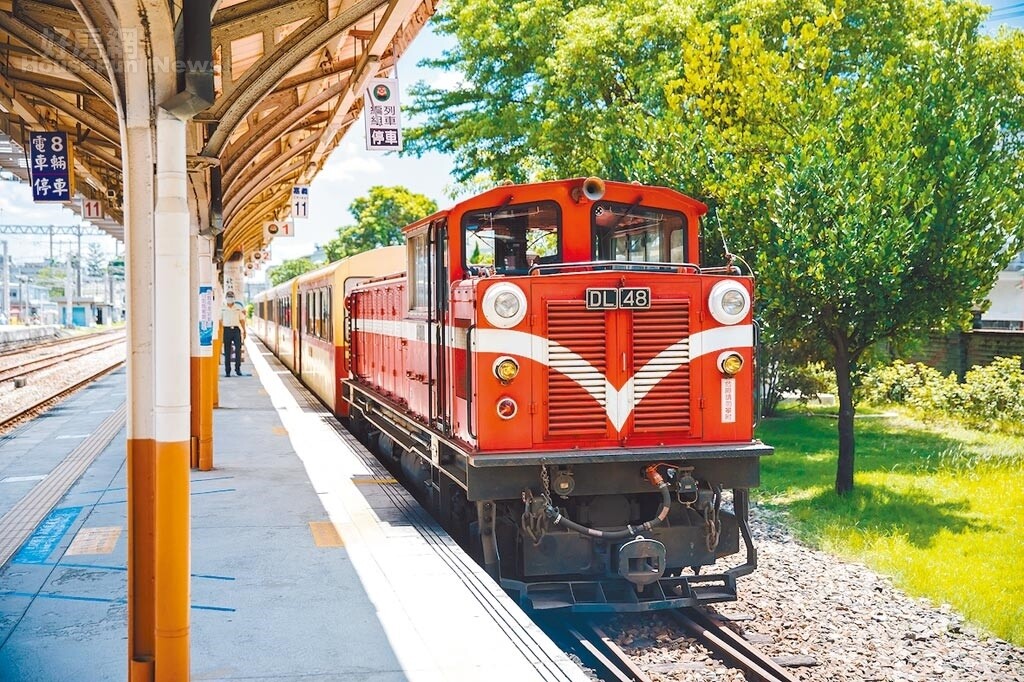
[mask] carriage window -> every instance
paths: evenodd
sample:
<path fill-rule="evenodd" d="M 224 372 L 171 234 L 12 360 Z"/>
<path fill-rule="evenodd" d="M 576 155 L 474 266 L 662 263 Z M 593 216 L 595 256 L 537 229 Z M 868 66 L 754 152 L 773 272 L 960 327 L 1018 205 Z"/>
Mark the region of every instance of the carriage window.
<path fill-rule="evenodd" d="M 609 260 L 639 262 L 661 262 L 686 263 L 685 233 L 686 221 L 684 214 L 665 210 L 642 207 L 636 204 L 619 204 L 599 201 L 593 208 L 593 256 L 595 260 Z"/>
<path fill-rule="evenodd" d="M 499 274 L 526 274 L 532 264 L 561 263 L 561 217 L 559 207 L 555 202 L 546 201 L 531 204 L 513 205 L 485 209 L 468 213 L 463 218 L 462 227 L 465 267 L 469 272 L 474 268 L 490 269 Z"/>
<path fill-rule="evenodd" d="M 333 331 L 332 310 L 331 303 L 332 299 L 331 295 L 332 287 L 326 287 L 323 291 L 322 315 L 324 322 L 324 331 L 323 338 L 328 341 L 333 341 Z"/>
<path fill-rule="evenodd" d="M 427 235 L 425 233 L 409 238 L 409 268 L 411 284 L 409 303 L 410 310 L 426 310 L 429 304 L 428 297 L 428 281 L 429 277 L 427 251 Z"/>

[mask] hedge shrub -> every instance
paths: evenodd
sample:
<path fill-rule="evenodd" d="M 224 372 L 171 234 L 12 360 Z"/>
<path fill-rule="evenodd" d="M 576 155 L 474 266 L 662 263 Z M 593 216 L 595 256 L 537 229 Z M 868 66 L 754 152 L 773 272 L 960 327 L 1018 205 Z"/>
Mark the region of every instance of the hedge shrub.
<path fill-rule="evenodd" d="M 945 376 L 936 370 L 920 363 L 909 364 L 899 360 L 887 366 L 876 367 L 863 376 L 860 399 L 875 405 L 904 405 L 922 413 L 925 417 L 943 415 L 961 419 L 975 426 L 991 426 L 1003 431 L 1016 432 L 1024 431 L 1024 374 L 1020 355 L 1008 358 L 998 357 L 987 366 L 976 366 L 966 373 L 964 383 L 959 383 L 954 373 Z"/>

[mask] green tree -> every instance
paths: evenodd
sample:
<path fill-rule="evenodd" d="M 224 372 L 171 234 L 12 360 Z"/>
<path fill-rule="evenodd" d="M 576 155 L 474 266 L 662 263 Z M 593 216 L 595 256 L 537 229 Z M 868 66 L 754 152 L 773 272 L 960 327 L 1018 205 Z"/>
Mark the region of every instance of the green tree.
<path fill-rule="evenodd" d="M 317 266 L 308 258 L 302 258 L 287 260 L 277 266 L 272 267 L 268 269 L 268 278 L 272 286 L 276 286 L 293 278 L 315 269 Z"/>
<path fill-rule="evenodd" d="M 697 192 L 694 162 L 679 155 L 695 147 L 692 131 L 669 115 L 664 87 L 678 75 L 680 48 L 697 17 L 692 5 L 654 0 L 630 0 L 623 2 L 544 0 L 508 4 L 492 0 L 471 0 L 443 5 L 436 18 L 438 32 L 456 37 L 457 46 L 427 63 L 437 68 L 462 71 L 462 84 L 454 90 L 436 89 L 420 82 L 413 87 L 410 114 L 424 123 L 406 132 L 407 150 L 418 155 L 430 150 L 454 154 L 454 173 L 459 182 L 471 182 L 482 174 L 498 180 L 525 181 L 592 175 L 613 179 L 663 183 Z"/>
<path fill-rule="evenodd" d="M 88 244 L 88 251 L 85 258 L 87 271 L 88 276 L 97 279 L 102 278 L 105 271 L 106 259 L 101 246 L 94 242 Z"/>
<path fill-rule="evenodd" d="M 991 285 L 1000 266 L 1022 242 L 1024 40 L 1020 31 L 986 37 L 979 30 L 986 11 L 974 2 L 945 3 L 940 0 L 866 0 L 848 8 L 839 0 L 745 0 L 729 3 L 666 4 L 656 1 L 542 0 L 505 4 L 492 0 L 466 0 L 441 6 L 438 31 L 456 37 L 457 45 L 430 64 L 462 72 L 462 83 L 451 91 L 416 85 L 410 112 L 425 122 L 406 136 L 412 153 L 434 150 L 454 154 L 458 180 L 469 181 L 483 174 L 517 181 L 589 174 L 670 185 L 706 199 L 728 234 L 731 248 L 754 265 L 759 278 L 759 308 L 769 330 L 781 330 L 798 344 L 774 340 L 802 358 L 828 360 L 835 369 L 840 402 L 837 492 L 852 491 L 855 452 L 853 382 L 858 365 L 875 342 L 917 334 L 923 328 L 959 325 Z"/>
<path fill-rule="evenodd" d="M 338 235 L 323 246 L 330 262 L 375 248 L 403 243 L 401 227 L 437 212 L 436 202 L 421 194 L 413 193 L 401 186 L 372 186 L 366 195 L 355 199 L 348 209 L 357 221 L 355 225 L 338 228 Z"/>
<path fill-rule="evenodd" d="M 755 263 L 764 315 L 787 334 L 802 339 L 834 366 L 839 397 L 837 493 L 850 493 L 854 479 L 854 380 L 859 361 L 878 342 L 919 334 L 921 330 L 967 324 L 971 306 L 990 290 L 1000 268 L 1024 243 L 1024 71 L 1024 36 L 1018 33 L 989 37 L 979 31 L 988 10 L 969 2 L 865 0 L 846 8 L 841 0 L 827 5 L 790 1 L 736 5 L 728 15 L 708 21 L 692 32 L 683 56 L 685 75 L 670 86 L 670 102 L 680 118 L 701 124 L 704 155 L 709 163 L 705 186 L 735 238 L 732 245 Z"/>
<path fill-rule="evenodd" d="M 47 289 L 49 297 L 53 300 L 64 297 L 67 278 L 64 265 L 56 265 L 54 266 L 47 266 L 38 270 L 34 278 L 34 283 Z"/>

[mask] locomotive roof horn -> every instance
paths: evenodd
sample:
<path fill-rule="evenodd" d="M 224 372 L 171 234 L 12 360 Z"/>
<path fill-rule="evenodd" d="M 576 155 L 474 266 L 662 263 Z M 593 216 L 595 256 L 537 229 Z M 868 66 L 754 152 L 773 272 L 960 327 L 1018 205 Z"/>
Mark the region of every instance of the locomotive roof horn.
<path fill-rule="evenodd" d="M 579 203 L 583 197 L 591 201 L 598 201 L 604 196 L 606 188 L 605 182 L 596 176 L 592 176 L 585 179 L 579 187 L 574 188 L 571 192 L 572 197 L 575 202 Z"/>

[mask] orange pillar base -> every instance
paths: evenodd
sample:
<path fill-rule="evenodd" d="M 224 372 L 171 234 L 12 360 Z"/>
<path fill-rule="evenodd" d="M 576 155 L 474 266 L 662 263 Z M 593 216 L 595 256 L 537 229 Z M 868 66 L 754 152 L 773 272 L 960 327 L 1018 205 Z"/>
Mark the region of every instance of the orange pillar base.
<path fill-rule="evenodd" d="M 155 614 L 156 582 L 155 567 L 156 535 L 154 512 L 156 467 L 155 462 L 156 445 L 153 439 L 127 439 L 127 461 L 128 549 L 127 553 L 129 678 L 132 682 L 148 682 L 152 681 L 151 666 L 155 650 Z M 150 665 L 150 672 L 146 674 L 146 660 Z"/>
<path fill-rule="evenodd" d="M 156 560 L 156 599 L 154 682 L 182 682 L 190 679 L 190 553 L 189 442 L 158 442 L 155 449 L 157 467 L 155 517 L 157 533 Z"/>
<path fill-rule="evenodd" d="M 213 348 L 213 355 L 209 375 L 211 383 L 212 405 L 215 408 L 219 406 L 219 367 L 223 357 L 222 338 L 218 337 L 214 339 Z"/>
<path fill-rule="evenodd" d="M 206 471 L 213 470 L 213 397 L 212 386 L 216 384 L 216 375 L 218 364 L 213 357 L 200 357 L 192 356 L 190 360 L 191 390 L 191 468 Z"/>

